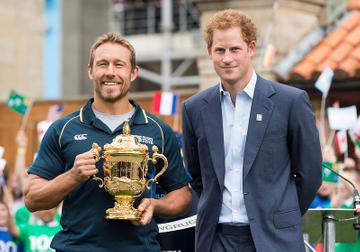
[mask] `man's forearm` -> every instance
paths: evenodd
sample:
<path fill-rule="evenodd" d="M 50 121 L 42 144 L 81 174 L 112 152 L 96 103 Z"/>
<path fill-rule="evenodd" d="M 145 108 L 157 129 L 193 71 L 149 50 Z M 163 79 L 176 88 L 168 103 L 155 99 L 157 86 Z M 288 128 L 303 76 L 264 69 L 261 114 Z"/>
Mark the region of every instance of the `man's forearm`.
<path fill-rule="evenodd" d="M 29 179 L 27 184 L 24 189 L 25 200 L 25 204 L 27 208 L 31 211 L 35 211 L 49 209 L 55 207 L 61 203 L 64 199 L 74 188 L 80 184 L 80 181 L 76 181 L 69 171 L 51 180 L 47 180 L 37 176 L 33 175 L 29 175 Z"/>
<path fill-rule="evenodd" d="M 179 215 L 185 213 L 189 206 L 191 202 L 192 197 L 188 187 L 189 186 L 185 186 L 181 188 L 168 193 L 163 198 L 159 199 L 151 199 L 151 200 L 154 205 L 154 215 L 159 216 L 165 217 L 169 217 Z"/>

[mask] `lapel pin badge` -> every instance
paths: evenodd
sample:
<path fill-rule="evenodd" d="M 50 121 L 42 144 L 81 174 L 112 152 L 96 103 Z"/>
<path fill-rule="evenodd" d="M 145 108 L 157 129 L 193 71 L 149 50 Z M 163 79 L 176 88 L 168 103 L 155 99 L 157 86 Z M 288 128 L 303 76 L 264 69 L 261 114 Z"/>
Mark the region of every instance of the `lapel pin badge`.
<path fill-rule="evenodd" d="M 263 119 L 262 114 L 256 114 L 256 121 L 261 122 L 262 120 Z"/>

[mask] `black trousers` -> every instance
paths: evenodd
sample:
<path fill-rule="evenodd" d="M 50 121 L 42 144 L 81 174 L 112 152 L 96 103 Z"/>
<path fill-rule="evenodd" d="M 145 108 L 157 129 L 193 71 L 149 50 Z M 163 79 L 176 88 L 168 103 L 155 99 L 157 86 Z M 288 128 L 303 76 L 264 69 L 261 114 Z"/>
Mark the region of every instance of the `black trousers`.
<path fill-rule="evenodd" d="M 241 226 L 237 226 L 225 224 L 218 224 L 216 235 L 212 247 L 211 251 L 214 252 L 256 252 L 255 246 L 251 234 L 250 227 L 247 225 Z"/>

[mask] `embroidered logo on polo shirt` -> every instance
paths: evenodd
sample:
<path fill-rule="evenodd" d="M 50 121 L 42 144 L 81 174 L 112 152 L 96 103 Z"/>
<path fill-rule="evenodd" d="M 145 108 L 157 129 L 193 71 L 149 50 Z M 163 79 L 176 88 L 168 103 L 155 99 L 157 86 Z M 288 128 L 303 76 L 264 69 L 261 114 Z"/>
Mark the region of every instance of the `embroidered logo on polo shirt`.
<path fill-rule="evenodd" d="M 138 140 L 140 143 L 149 144 L 154 144 L 153 142 L 153 138 L 145 136 L 134 135 Z"/>
<path fill-rule="evenodd" d="M 78 134 L 74 136 L 74 139 L 78 141 L 81 140 L 86 140 L 87 138 L 87 134 Z"/>

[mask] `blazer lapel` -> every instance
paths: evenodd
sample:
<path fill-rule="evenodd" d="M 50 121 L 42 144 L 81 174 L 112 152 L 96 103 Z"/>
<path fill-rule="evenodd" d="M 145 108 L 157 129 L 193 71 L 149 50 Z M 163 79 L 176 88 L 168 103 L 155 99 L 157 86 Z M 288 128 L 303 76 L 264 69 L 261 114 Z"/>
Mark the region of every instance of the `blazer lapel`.
<path fill-rule="evenodd" d="M 224 147 L 223 134 L 222 113 L 220 101 L 219 87 L 217 84 L 212 90 L 210 94 L 205 100 L 208 104 L 204 108 L 201 114 L 205 131 L 206 137 L 209 147 L 211 158 L 220 187 L 221 191 L 223 190 L 225 169 Z"/>
<path fill-rule="evenodd" d="M 244 171 L 243 176 L 246 177 L 249 172 L 256 157 L 263 139 L 270 118 L 273 110 L 273 102 L 269 97 L 275 93 L 275 92 L 270 83 L 268 83 L 263 79 L 259 75 L 258 78 L 255 89 L 253 102 L 249 121 L 247 137 L 245 146 L 244 163 Z"/>

